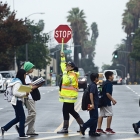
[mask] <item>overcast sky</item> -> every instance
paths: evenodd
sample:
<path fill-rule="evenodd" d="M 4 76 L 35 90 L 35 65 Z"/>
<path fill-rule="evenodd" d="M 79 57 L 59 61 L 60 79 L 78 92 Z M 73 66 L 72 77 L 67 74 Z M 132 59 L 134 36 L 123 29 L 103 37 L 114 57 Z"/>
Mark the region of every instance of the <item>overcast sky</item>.
<path fill-rule="evenodd" d="M 121 43 L 121 40 L 126 37 L 126 34 L 123 32 L 121 23 L 122 21 L 122 14 L 125 8 L 125 6 L 128 1 L 129 0 L 11 0 L 7 0 L 7 2 L 11 7 L 11 11 L 13 8 L 17 11 L 17 18 L 24 18 L 33 13 L 39 12 L 43 12 L 46 14 L 42 15 L 34 15 L 29 18 L 36 21 L 37 21 L 42 18 L 45 22 L 45 31 L 43 32 L 48 32 L 55 29 L 58 25 L 63 24 L 68 24 L 66 19 L 67 13 L 71 8 L 76 7 L 80 7 L 78 8 L 83 9 L 87 17 L 86 20 L 87 21 L 89 28 L 92 22 L 96 22 L 98 25 L 99 32 L 99 36 L 97 42 L 96 49 L 95 64 L 100 67 L 102 66 L 102 63 L 109 64 L 111 64 L 112 54 L 113 50 L 115 49 L 115 45 Z M 13 1 L 14 1 L 14 8 L 13 5 Z M 6 2 L 5 0 L 1 1 Z"/>

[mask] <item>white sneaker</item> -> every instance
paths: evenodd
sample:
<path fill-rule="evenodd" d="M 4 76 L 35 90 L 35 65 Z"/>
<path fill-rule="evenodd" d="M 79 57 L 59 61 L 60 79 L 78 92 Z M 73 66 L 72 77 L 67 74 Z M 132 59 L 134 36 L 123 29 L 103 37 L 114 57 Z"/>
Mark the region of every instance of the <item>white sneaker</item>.
<path fill-rule="evenodd" d="M 22 139 L 23 138 L 30 138 L 30 136 L 24 135 L 26 136 L 18 137 Z"/>

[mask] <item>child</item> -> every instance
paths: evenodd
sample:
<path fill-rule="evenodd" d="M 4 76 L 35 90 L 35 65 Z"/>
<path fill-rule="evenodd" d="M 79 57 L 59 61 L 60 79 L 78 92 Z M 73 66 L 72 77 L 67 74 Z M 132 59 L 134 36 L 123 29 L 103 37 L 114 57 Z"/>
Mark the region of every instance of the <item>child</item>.
<path fill-rule="evenodd" d="M 100 134 L 105 133 L 110 134 L 115 134 L 115 133 L 111 128 L 111 124 L 113 113 L 111 102 L 112 102 L 114 106 L 117 103 L 113 98 L 112 96 L 113 88 L 112 82 L 114 78 L 113 72 L 109 71 L 108 70 L 105 74 L 106 79 L 106 83 L 104 84 L 106 84 L 103 90 L 104 102 L 103 108 L 102 106 L 100 109 L 100 116 L 98 120 L 98 128 L 96 132 Z M 103 128 L 102 130 L 101 128 L 103 119 L 103 118 L 103 117 L 107 117 L 107 127 L 104 133 Z"/>
<path fill-rule="evenodd" d="M 87 122 L 82 125 L 84 126 L 81 126 L 81 132 L 84 136 L 85 135 L 85 131 L 88 127 L 89 129 L 90 127 L 89 136 L 96 137 L 101 135 L 97 133 L 96 132 L 97 125 L 98 119 L 98 93 L 97 84 L 95 84 L 99 81 L 98 77 L 99 79 L 99 75 L 97 74 L 92 73 L 90 76 L 91 82 L 89 89 L 90 93 L 89 95 L 90 97 L 91 105 L 89 109 L 89 112 L 90 118 Z"/>

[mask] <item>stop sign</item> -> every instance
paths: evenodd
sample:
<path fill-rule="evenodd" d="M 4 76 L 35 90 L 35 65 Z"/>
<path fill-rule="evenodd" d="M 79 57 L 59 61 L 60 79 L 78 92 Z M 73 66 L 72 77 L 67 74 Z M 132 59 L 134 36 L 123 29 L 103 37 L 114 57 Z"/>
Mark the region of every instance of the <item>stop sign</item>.
<path fill-rule="evenodd" d="M 63 43 L 67 43 L 71 38 L 72 36 L 72 32 L 71 28 L 67 25 L 60 25 L 55 29 L 54 36 L 54 37 L 58 43 L 62 43 L 62 39 L 63 37 L 64 41 Z"/>

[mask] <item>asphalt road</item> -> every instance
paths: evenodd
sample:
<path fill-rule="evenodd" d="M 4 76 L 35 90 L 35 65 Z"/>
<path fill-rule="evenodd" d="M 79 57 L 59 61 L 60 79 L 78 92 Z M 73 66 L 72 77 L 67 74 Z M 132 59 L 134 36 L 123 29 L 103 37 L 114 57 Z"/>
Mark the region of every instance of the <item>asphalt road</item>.
<path fill-rule="evenodd" d="M 36 127 L 36 131 L 40 135 L 36 137 L 31 137 L 30 140 L 55 140 L 55 139 L 59 140 L 63 140 L 67 139 L 72 140 L 83 140 L 81 139 L 90 140 L 92 139 L 97 140 L 128 140 L 140 140 L 140 135 L 138 135 L 133 132 L 132 123 L 136 122 L 140 120 L 140 110 L 139 106 L 140 90 L 140 85 L 131 86 L 119 85 L 114 85 L 114 89 L 113 96 L 117 101 L 117 103 L 114 107 L 113 105 L 114 115 L 112 123 L 112 129 L 117 133 L 114 135 L 103 135 L 97 138 L 92 138 L 87 135 L 83 136 L 76 132 L 79 128 L 75 120 L 71 117 L 70 122 L 69 135 L 61 135 L 56 134 L 57 130 L 60 130 L 62 127 L 63 116 L 62 115 L 62 105 L 63 104 L 58 101 L 58 87 L 44 87 L 40 88 L 41 96 L 41 100 L 36 102 L 37 113 L 36 124 L 35 129 Z M 1 92 L 0 97 L 0 126 L 3 126 L 13 118 L 14 118 L 14 112 L 13 108 L 10 103 L 6 102 L 8 101 L 3 100 L 3 95 Z M 75 105 L 76 110 L 77 110 L 85 122 L 89 117 L 88 112 L 80 110 L 81 102 L 80 104 L 83 91 L 79 91 L 79 98 L 76 104 Z M 5 133 L 5 135 L 4 140 L 19 140 L 18 135 L 13 126 L 9 131 Z M 106 120 L 105 118 L 103 125 L 103 129 L 106 129 Z M 27 111 L 25 107 L 25 111 L 27 115 Z M 0 136 L 0 140 L 2 139 L 1 134 Z M 86 132 L 88 133 L 88 129 Z"/>

